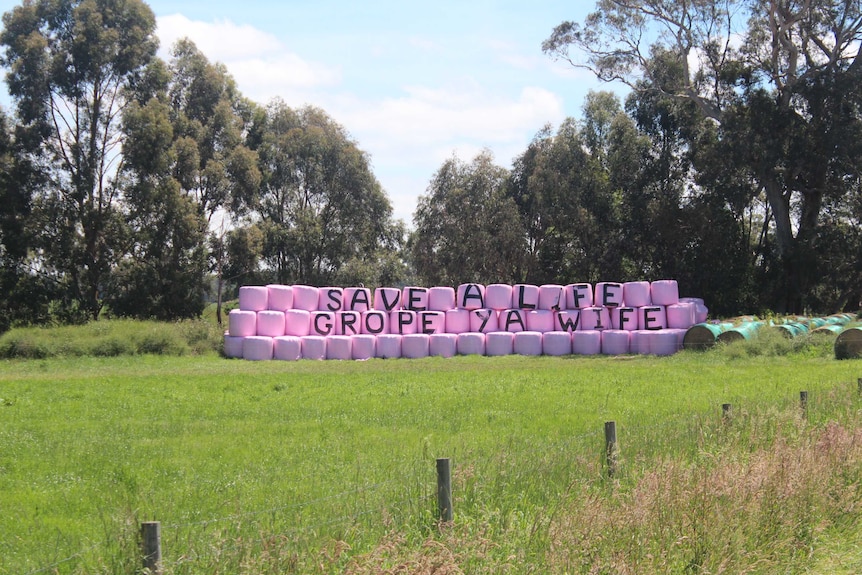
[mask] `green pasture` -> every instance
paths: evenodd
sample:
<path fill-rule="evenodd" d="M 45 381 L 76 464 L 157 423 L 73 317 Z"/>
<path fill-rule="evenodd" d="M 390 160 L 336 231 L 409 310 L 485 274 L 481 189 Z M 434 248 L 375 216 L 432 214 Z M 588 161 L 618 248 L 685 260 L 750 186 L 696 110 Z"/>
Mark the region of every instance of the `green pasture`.
<path fill-rule="evenodd" d="M 740 461 L 769 445 L 799 440 L 836 422 L 853 430 L 860 419 L 857 379 L 862 376 L 862 362 L 837 360 L 809 349 L 782 356 L 722 352 L 685 352 L 669 357 L 468 357 L 352 362 L 253 362 L 223 359 L 215 354 L 83 356 L 3 361 L 0 373 L 0 574 L 140 572 L 136 533 L 141 521 L 161 521 L 165 573 L 295 573 L 384 572 L 406 564 L 417 574 L 428 561 L 444 561 L 427 546 L 436 541 L 463 572 L 588 572 L 588 558 L 573 555 L 560 526 L 577 519 L 583 496 L 614 499 L 642 488 L 641 481 L 669 458 L 692 466 L 725 456 L 725 444 L 737 445 Z M 810 533 L 798 536 L 811 547 L 804 552 L 770 549 L 770 560 L 751 559 L 765 573 L 804 572 L 821 559 L 817 545 L 840 549 L 857 525 L 858 512 L 824 513 Z M 455 520 L 452 526 L 437 525 L 435 458 L 452 458 Z M 606 478 L 603 425 L 616 421 L 621 458 L 619 471 L 612 481 Z M 862 470 L 842 481 L 843 489 L 857 489 Z M 644 573 L 657 551 L 642 544 Z M 732 403 L 733 422 L 722 421 L 722 403 Z M 810 393 L 804 419 L 798 402 L 802 389 Z M 757 541 L 735 543 L 733 549 L 756 547 Z M 686 567 L 679 562 L 679 572 L 713 572 Z M 694 555 L 689 565 L 708 564 Z M 651 536 L 653 545 L 663 546 L 660 536 Z M 862 504 L 862 493 L 850 497 Z"/>

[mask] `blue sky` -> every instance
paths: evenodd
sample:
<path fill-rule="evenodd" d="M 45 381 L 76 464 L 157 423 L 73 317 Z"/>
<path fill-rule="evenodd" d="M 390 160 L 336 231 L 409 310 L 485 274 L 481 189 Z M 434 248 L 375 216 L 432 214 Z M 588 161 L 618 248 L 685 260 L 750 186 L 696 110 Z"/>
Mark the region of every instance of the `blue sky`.
<path fill-rule="evenodd" d="M 510 1 L 441 0 L 420 3 L 405 1 L 284 0 L 276 2 L 206 0 L 171 1 L 153 0 L 148 2 L 157 17 L 163 58 L 174 40 L 187 35 L 211 61 L 224 63 L 244 95 L 263 105 L 278 96 L 291 106 L 312 105 L 322 108 L 343 127 L 370 157 L 373 171 L 393 204 L 394 215 L 410 225 L 417 201 L 441 163 L 454 155 L 467 163 L 485 147 L 493 152 L 497 164 L 507 168 L 545 123 L 556 127 L 567 116 L 579 117 L 588 90 L 613 90 L 623 96 L 623 86 L 600 84 L 589 73 L 543 55 L 540 44 L 562 20 L 581 20 L 594 3 L 556 0 Z M 5 12 L 18 3 L 0 0 L 0 11 Z"/>

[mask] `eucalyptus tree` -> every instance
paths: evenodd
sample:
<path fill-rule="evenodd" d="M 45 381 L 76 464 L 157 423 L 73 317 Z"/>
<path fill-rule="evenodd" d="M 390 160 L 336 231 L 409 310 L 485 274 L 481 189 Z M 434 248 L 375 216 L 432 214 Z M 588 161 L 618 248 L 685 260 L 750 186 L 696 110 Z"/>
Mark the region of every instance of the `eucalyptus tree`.
<path fill-rule="evenodd" d="M 519 282 L 524 280 L 526 247 L 524 229 L 515 202 L 507 191 L 509 171 L 496 165 L 490 152 L 484 151 L 467 164 L 454 157 L 446 160 L 433 177 L 424 195 L 420 197 L 414 217 L 415 230 L 411 239 L 412 261 L 419 280 L 427 285 L 457 285 L 464 282 L 495 283 Z"/>
<path fill-rule="evenodd" d="M 606 147 L 597 140 L 591 141 L 574 118 L 567 118 L 553 134 L 548 127 L 539 132 L 523 154 L 516 159 L 512 171 L 510 193 L 519 209 L 526 229 L 530 254 L 528 279 L 534 283 L 542 283 L 605 280 L 611 278 L 621 279 L 624 252 L 620 246 L 619 197 L 610 187 L 607 170 L 602 165 Z M 609 127 L 594 125 L 602 132 Z"/>
<path fill-rule="evenodd" d="M 245 210 L 259 181 L 255 152 L 245 145 L 255 108 L 239 94 L 234 82 L 221 65 L 211 64 L 192 42 L 183 38 L 173 47 L 170 63 L 155 59 L 129 91 L 129 104 L 124 111 L 123 128 L 128 137 L 124 147 L 124 182 L 129 234 L 127 253 L 115 272 L 108 297 L 113 311 L 118 314 L 165 319 L 192 317 L 199 314 L 203 306 L 209 264 L 208 251 L 211 245 L 216 250 L 217 273 L 223 265 L 223 246 L 207 239 L 215 215 L 225 216 Z"/>
<path fill-rule="evenodd" d="M 717 126 L 717 137 L 734 149 L 769 206 L 769 231 L 779 272 L 772 300 L 775 309 L 801 311 L 813 302 L 818 266 L 816 259 L 827 204 L 847 201 L 862 162 L 859 147 L 862 52 L 862 5 L 856 0 L 695 0 L 601 0 L 582 23 L 563 22 L 542 45 L 545 52 L 593 71 L 601 80 L 626 82 L 634 91 L 653 91 L 676 101 L 692 103 L 700 118 Z"/>
<path fill-rule="evenodd" d="M 261 180 L 253 214 L 263 234 L 262 263 L 273 272 L 275 281 L 286 283 L 308 283 L 315 285 L 337 282 L 355 281 L 362 276 L 369 283 L 377 283 L 376 265 L 399 241 L 389 200 L 371 170 L 368 157 L 344 129 L 321 109 L 309 106 L 294 110 L 276 99 L 267 108 L 258 151 Z"/>
<path fill-rule="evenodd" d="M 118 177 L 122 165 L 120 118 L 126 102 L 125 89 L 137 79 L 154 56 L 157 46 L 154 14 L 141 0 L 32 0 L 4 13 L 0 45 L 4 49 L 0 63 L 7 68 L 7 88 L 14 102 L 22 133 L 33 145 L 33 162 L 44 165 L 49 181 L 36 203 L 46 224 L 41 233 L 40 258 L 36 265 L 43 270 L 53 269 L 78 307 L 90 318 L 97 319 L 103 306 L 102 289 L 119 254 L 123 228 L 118 203 L 121 192 Z"/>

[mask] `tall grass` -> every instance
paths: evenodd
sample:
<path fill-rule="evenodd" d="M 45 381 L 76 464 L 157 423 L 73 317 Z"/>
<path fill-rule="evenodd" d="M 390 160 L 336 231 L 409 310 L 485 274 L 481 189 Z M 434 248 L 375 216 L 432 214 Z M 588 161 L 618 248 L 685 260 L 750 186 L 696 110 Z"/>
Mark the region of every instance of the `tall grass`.
<path fill-rule="evenodd" d="M 222 331 L 214 322 L 206 320 L 188 320 L 172 323 L 117 319 L 94 322 L 81 326 L 16 328 L 0 336 L 0 358 L 44 359 L 54 357 L 80 357 L 84 356 L 111 357 L 140 354 L 181 355 L 219 352 L 223 344 Z"/>
<path fill-rule="evenodd" d="M 815 571 L 827 550 L 849 549 L 858 531 L 862 463 L 858 361 L 838 361 L 806 349 L 781 355 L 747 354 L 721 348 L 705 353 L 685 352 L 672 357 L 582 358 L 468 357 L 356 362 L 251 362 L 224 360 L 213 355 L 92 357 L 71 354 L 53 359 L 3 361 L 0 382 L 0 573 L 134 573 L 138 571 L 137 531 L 141 520 L 161 520 L 166 573 L 797 573 Z M 436 521 L 434 458 L 453 458 L 455 522 L 441 526 Z M 605 476 L 602 423 L 612 419 L 618 423 L 622 465 L 612 481 Z M 799 390 L 810 392 L 807 415 L 799 409 Z M 721 418 L 721 403 L 733 403 L 731 419 Z"/>

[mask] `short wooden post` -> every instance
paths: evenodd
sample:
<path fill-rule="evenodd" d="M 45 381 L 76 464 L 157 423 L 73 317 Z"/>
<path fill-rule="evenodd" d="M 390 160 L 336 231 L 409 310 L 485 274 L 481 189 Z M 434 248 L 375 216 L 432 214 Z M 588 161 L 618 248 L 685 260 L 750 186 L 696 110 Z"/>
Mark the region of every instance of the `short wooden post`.
<path fill-rule="evenodd" d="M 807 418 L 808 412 L 808 391 L 800 391 L 800 406 L 802 413 L 803 417 Z"/>
<path fill-rule="evenodd" d="M 143 559 L 143 566 L 149 574 L 160 575 L 162 572 L 161 559 L 162 561 L 161 545 L 160 526 L 160 522 L 145 522 L 141 524 L 141 540 Z"/>
<path fill-rule="evenodd" d="M 859 395 L 862 395 L 862 378 L 858 378 L 857 381 L 857 388 Z"/>
<path fill-rule="evenodd" d="M 731 419 L 732 413 L 732 404 L 728 403 L 724 403 L 722 406 L 722 422 L 727 423 Z"/>
<path fill-rule="evenodd" d="M 437 476 L 438 506 L 439 519 L 444 522 L 453 522 L 452 494 L 451 491 L 451 467 L 449 458 L 439 458 L 436 460 Z"/>
<path fill-rule="evenodd" d="M 606 453 L 607 471 L 608 477 L 613 477 L 617 471 L 618 457 L 616 426 L 615 421 L 605 422 L 605 441 Z"/>

